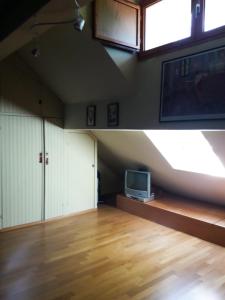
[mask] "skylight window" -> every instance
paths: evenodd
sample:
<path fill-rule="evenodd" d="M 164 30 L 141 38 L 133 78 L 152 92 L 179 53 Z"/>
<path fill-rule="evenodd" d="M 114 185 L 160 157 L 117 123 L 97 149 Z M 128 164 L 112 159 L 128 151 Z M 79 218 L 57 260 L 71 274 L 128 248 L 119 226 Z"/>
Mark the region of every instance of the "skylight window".
<path fill-rule="evenodd" d="M 215 37 L 218 35 L 225 35 L 225 20 L 224 16 L 225 4 L 225 0 L 145 0 L 140 2 L 142 3 L 142 44 L 143 56 L 162 54 L 164 52 L 186 46 L 192 45 L 196 42 Z"/>
<path fill-rule="evenodd" d="M 146 130 L 145 133 L 151 141 L 168 162 L 173 169 L 203 174 L 220 177 L 225 177 L 225 168 L 202 133 L 201 131 L 181 130 L 180 131 L 174 130 L 154 130 L 152 131 Z"/>
<path fill-rule="evenodd" d="M 225 25 L 225 19 L 224 15 L 225 7 L 225 1 L 223 0 L 205 0 L 205 31 L 211 30 Z"/>
<path fill-rule="evenodd" d="M 191 36 L 191 0 L 165 0 L 163 1 L 158 1 L 152 4 L 145 9 L 145 50 L 147 50 L 179 40 Z"/>

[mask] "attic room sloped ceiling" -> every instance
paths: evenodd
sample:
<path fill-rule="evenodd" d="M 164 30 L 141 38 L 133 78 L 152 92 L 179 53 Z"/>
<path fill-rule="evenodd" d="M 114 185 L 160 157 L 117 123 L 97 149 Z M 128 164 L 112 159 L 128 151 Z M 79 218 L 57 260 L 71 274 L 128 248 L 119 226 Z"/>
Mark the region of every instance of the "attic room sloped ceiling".
<path fill-rule="evenodd" d="M 28 44 L 19 51 L 19 54 L 22 58 L 42 79 L 55 93 L 63 102 L 67 103 L 98 102 L 107 99 L 116 99 L 126 97 L 130 94 L 131 86 L 120 70 L 113 61 L 103 46 L 97 41 L 92 38 L 92 35 L 87 24 L 82 32 L 76 31 L 70 23 L 69 25 L 57 26 L 41 36 L 38 42 L 40 46 L 41 55 L 36 60 L 31 54 L 32 49 L 36 46 L 34 41 Z"/>
<path fill-rule="evenodd" d="M 25 23 L 1 42 L 0 47 L 0 60 L 6 57 L 18 49 L 19 55 L 38 75 L 41 79 L 64 103 L 91 102 L 103 101 L 106 99 L 113 99 L 124 98 L 132 93 L 132 85 L 124 76 L 130 77 L 130 69 L 124 66 L 123 62 L 130 59 L 129 55 L 124 57 L 120 55 L 117 66 L 110 55 L 100 43 L 92 38 L 91 20 L 92 10 L 91 0 L 80 0 L 81 12 L 86 21 L 84 30 L 80 33 L 76 32 L 71 24 L 63 26 L 41 26 L 31 30 L 31 26 L 37 22 L 55 22 L 61 20 L 72 20 L 74 17 L 74 0 L 67 0 L 65 1 L 55 0 L 48 3 Z M 35 60 L 31 53 L 32 49 L 40 44 L 41 56 Z M 132 62 L 132 69 L 135 64 L 136 60 Z M 117 53 L 111 56 L 118 57 Z"/>
<path fill-rule="evenodd" d="M 49 2 L 49 0 L 29 1 L 24 0 L 20 1 L 10 0 L 1 0 L 0 3 L 0 29 L 1 27 L 0 36 L 0 41 L 1 41 L 7 37 L 10 33 L 14 31 L 26 21 L 28 20 L 31 15 L 35 14 L 40 8 Z"/>
<path fill-rule="evenodd" d="M 53 22 L 65 19 L 70 19 L 74 17 L 74 0 L 42 0 L 28 1 L 24 0 L 20 1 L 12 0 L 0 0 L 0 26 L 1 30 L 0 37 L 0 61 L 22 47 L 27 43 L 34 39 L 34 33 L 31 29 L 32 25 L 37 22 Z M 34 31 L 40 35 L 48 30 L 53 26 L 43 26 Z M 80 0 L 79 3 L 81 7 L 82 7 L 94 0 Z"/>
<path fill-rule="evenodd" d="M 129 169 L 147 168 L 152 172 L 152 182 L 167 191 L 200 200 L 218 203 L 225 205 L 225 155 L 224 151 L 225 131 L 188 131 L 188 134 L 183 131 L 181 133 L 184 139 L 188 135 L 197 133 L 202 136 L 211 151 L 220 162 L 223 173 L 221 177 L 217 176 L 212 176 L 201 173 L 201 165 L 198 173 L 194 170 L 185 171 L 174 168 L 165 157 L 160 152 L 152 140 L 148 138 L 144 131 L 138 131 L 92 130 L 93 134 L 98 138 L 99 157 L 106 162 L 111 169 L 118 174 L 118 178 L 123 178 L 124 170 Z M 212 160 L 209 155 L 209 153 L 205 153 L 204 163 L 210 165 L 211 169 L 215 175 L 218 171 L 215 163 L 212 167 Z M 182 143 L 178 140 L 173 144 L 174 150 L 174 157 L 179 158 L 179 153 L 175 150 L 183 147 Z M 191 145 L 196 154 L 197 152 L 199 145 L 195 144 Z M 171 142 L 167 140 L 164 146 L 164 150 L 170 146 Z M 181 159 L 188 161 L 188 156 Z M 204 157 L 203 153 L 198 154 Z M 153 131 L 157 136 L 157 131 Z M 194 157 L 189 158 L 193 160 Z M 195 163 L 198 165 L 198 161 Z"/>

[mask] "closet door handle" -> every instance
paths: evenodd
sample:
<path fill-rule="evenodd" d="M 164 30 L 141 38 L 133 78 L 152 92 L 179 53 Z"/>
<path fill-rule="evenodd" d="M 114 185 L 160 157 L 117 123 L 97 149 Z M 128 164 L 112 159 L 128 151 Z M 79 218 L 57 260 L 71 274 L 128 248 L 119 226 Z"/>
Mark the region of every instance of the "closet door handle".
<path fill-rule="evenodd" d="M 39 163 L 42 163 L 43 161 L 43 153 L 41 151 L 39 154 Z"/>
<path fill-rule="evenodd" d="M 49 160 L 48 153 L 46 153 L 45 158 L 45 164 L 48 165 L 49 164 Z"/>

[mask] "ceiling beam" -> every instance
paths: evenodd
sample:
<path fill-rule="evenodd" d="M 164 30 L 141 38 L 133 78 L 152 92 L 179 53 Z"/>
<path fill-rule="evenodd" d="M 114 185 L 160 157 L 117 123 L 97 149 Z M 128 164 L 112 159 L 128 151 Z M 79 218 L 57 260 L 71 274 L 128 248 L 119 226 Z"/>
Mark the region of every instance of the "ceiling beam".
<path fill-rule="evenodd" d="M 30 1 L 24 0 L 17 1 L 19 0 L 0 0 L 0 29 L 1 27 L 0 34 L 0 41 L 1 41 L 7 37 L 8 35 L 14 31 L 25 22 L 43 6 L 49 2 L 51 0 L 34 0 Z"/>

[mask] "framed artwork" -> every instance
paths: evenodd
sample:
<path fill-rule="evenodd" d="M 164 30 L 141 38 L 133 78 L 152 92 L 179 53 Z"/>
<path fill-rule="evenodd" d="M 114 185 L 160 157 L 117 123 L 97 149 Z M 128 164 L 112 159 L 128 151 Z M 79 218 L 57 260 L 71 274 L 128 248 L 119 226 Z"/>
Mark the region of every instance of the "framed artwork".
<path fill-rule="evenodd" d="M 96 124 L 96 106 L 94 105 L 89 105 L 88 107 L 87 105 L 86 118 L 86 125 L 89 126 L 95 126 Z"/>
<path fill-rule="evenodd" d="M 110 103 L 109 105 L 108 103 L 107 110 L 107 124 L 109 127 L 114 126 L 118 126 L 119 124 L 119 103 Z"/>
<path fill-rule="evenodd" d="M 160 112 L 160 121 L 196 120 L 211 119 L 220 119 L 225 118 L 225 46 L 179 58 L 163 62 L 162 67 L 161 91 Z"/>

